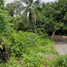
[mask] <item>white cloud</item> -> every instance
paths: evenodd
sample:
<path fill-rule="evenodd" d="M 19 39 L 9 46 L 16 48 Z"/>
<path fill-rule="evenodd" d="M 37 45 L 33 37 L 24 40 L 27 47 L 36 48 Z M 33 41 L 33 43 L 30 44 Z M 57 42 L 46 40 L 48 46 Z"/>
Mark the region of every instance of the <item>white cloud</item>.
<path fill-rule="evenodd" d="M 14 2 L 14 0 L 5 0 L 5 3 L 9 3 Z"/>
<path fill-rule="evenodd" d="M 44 3 L 49 2 L 54 2 L 56 0 L 41 0 L 41 2 L 46 2 Z"/>
<path fill-rule="evenodd" d="M 48 2 L 54 2 L 56 0 L 39 0 L 42 2 L 40 3 L 45 2 L 45 3 Z M 14 0 L 5 0 L 5 4 L 9 3 L 14 2 Z"/>

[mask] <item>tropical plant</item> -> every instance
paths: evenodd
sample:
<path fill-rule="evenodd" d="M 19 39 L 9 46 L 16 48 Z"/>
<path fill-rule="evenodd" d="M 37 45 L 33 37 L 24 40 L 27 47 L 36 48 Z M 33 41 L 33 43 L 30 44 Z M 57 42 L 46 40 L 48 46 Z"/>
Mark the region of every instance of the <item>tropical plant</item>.
<path fill-rule="evenodd" d="M 44 28 L 46 31 L 47 32 L 50 34 L 51 32 L 52 34 L 51 38 L 53 38 L 53 36 L 54 36 L 56 31 L 61 29 L 65 27 L 66 28 L 65 24 L 66 25 L 67 25 L 66 22 L 66 5 L 65 3 L 66 1 L 61 0 L 63 1 L 60 0 L 58 1 L 53 2 L 55 3 L 45 3 L 47 4 L 43 3 L 42 4 L 43 14 L 42 18 L 44 15 L 44 19 L 43 17 L 42 20 L 47 19 L 45 20 L 43 26 L 45 24 Z M 59 6 L 59 4 L 60 4 L 60 5 Z M 65 19 L 64 20 L 64 18 L 65 18 Z M 42 22 L 42 21 L 41 20 L 41 22 Z M 42 25 L 41 24 L 41 26 L 42 26 Z"/>
<path fill-rule="evenodd" d="M 33 1 L 35 0 L 19 0 L 22 2 L 27 5 L 22 7 L 25 7 L 21 10 L 25 10 L 23 11 L 23 15 L 25 16 L 25 24 L 27 22 L 27 18 L 29 19 L 29 22 L 32 22 L 35 30 L 36 35 L 37 33 L 37 31 L 35 26 L 36 22 L 37 15 L 39 15 L 39 12 L 43 11 L 41 9 L 39 0 Z M 28 18 L 28 14 L 29 14 L 29 18 Z"/>
<path fill-rule="evenodd" d="M 4 4 L 4 0 L 0 0 L 0 9 L 3 9 Z"/>

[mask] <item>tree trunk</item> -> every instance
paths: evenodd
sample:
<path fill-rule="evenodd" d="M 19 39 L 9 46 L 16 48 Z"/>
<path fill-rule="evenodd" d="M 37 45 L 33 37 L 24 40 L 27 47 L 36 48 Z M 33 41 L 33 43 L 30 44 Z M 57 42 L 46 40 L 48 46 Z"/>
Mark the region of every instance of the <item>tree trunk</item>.
<path fill-rule="evenodd" d="M 26 25 L 27 22 L 27 16 L 26 14 L 25 23 Z"/>
<path fill-rule="evenodd" d="M 52 40 L 55 34 L 56 30 L 54 30 L 52 34 L 51 38 Z"/>
<path fill-rule="evenodd" d="M 36 35 L 37 33 L 37 32 L 33 19 L 32 21 L 35 31 Z"/>

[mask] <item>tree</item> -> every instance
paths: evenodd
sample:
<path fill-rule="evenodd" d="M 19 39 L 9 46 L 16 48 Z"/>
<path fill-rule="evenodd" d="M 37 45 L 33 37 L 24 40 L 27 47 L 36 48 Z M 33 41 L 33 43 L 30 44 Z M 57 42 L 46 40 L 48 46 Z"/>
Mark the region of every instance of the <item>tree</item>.
<path fill-rule="evenodd" d="M 60 2 L 55 1 L 54 3 L 45 3 L 47 4 L 43 3 L 42 4 L 43 14 L 46 18 L 46 22 L 45 20 L 46 23 L 44 28 L 45 28 L 47 32 L 52 32 L 52 35 L 51 37 L 52 39 L 55 33 L 57 29 L 58 30 L 62 27 L 64 26 L 64 19 L 63 21 L 64 15 L 66 19 L 65 11 L 63 10 L 67 10 L 63 8 L 67 6 L 63 3 L 66 3 L 60 0 Z M 59 4 L 60 4 L 60 5 L 59 6 Z"/>
<path fill-rule="evenodd" d="M 9 34 L 6 32 L 9 32 L 11 28 L 10 27 L 11 23 L 10 25 L 10 16 L 9 18 L 8 13 L 5 9 L 1 9 L 4 8 L 4 0 L 2 5 L 0 5 L 0 7 L 3 7 L 1 8 L 0 9 L 0 37 L 5 36 L 3 35 Z M 0 3 L 1 3 L 1 2 L 0 1 Z"/>
<path fill-rule="evenodd" d="M 9 25 L 8 21 L 9 23 L 9 20 L 8 15 L 6 10 L 5 12 L 4 5 L 4 0 L 0 0 L 0 58 L 5 60 L 6 62 L 8 55 L 8 53 L 6 44 L 4 44 L 4 40 L 3 37 L 4 39 L 7 33 L 8 35 L 7 31 L 11 32 L 8 30 L 10 30 L 9 27 L 10 29 Z"/>
<path fill-rule="evenodd" d="M 67 20 L 66 19 L 67 15 L 66 17 L 67 9 L 67 0 L 58 0 L 58 2 L 55 2 L 51 5 L 54 10 L 53 17 L 54 17 L 54 21 L 57 22 L 55 26 L 54 25 L 54 29 L 53 34 L 54 32 L 55 31 L 62 27 L 62 28 L 66 26 L 67 25 L 66 22 Z M 53 39 L 53 35 L 52 33 L 52 37 Z M 59 4 L 60 4 L 60 5 L 59 6 Z"/>
<path fill-rule="evenodd" d="M 21 8 L 22 5 L 20 1 L 15 1 L 12 3 L 8 3 L 6 6 L 6 10 L 10 12 L 9 13 L 13 18 L 14 14 L 21 14 L 21 10 L 22 6 Z"/>
<path fill-rule="evenodd" d="M 4 8 L 4 0 L 0 0 L 0 32 L 1 34 L 4 30 L 5 31 L 6 26 L 8 22 L 6 21 L 8 21 L 6 11 L 2 8 Z"/>
<path fill-rule="evenodd" d="M 30 23 L 31 21 L 34 27 L 36 35 L 37 33 L 37 31 L 35 26 L 36 24 L 36 20 L 37 16 L 41 10 L 40 5 L 40 4 L 39 0 L 33 1 L 35 0 L 20 0 L 25 4 L 27 5 L 23 7 L 25 8 L 21 9 L 23 10 L 23 14 L 26 18 L 25 19 L 25 24 L 27 21 L 27 17 L 29 20 Z M 29 14 L 29 18 L 28 18 L 28 14 Z"/>
<path fill-rule="evenodd" d="M 4 7 L 4 0 L 0 0 L 0 9 L 3 9 Z"/>

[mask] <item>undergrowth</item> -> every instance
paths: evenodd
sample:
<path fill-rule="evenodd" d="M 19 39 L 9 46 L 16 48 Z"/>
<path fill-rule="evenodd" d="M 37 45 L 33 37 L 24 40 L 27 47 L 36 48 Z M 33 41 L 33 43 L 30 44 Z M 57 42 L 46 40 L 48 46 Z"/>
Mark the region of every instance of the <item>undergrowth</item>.
<path fill-rule="evenodd" d="M 50 59 L 46 61 L 45 59 L 45 66 L 48 67 L 67 67 L 67 55 L 57 55 L 59 56 L 55 56 L 51 61 Z"/>
<path fill-rule="evenodd" d="M 28 32 L 23 32 L 19 31 L 17 34 L 14 30 L 13 33 L 12 32 L 9 36 L 5 37 L 7 36 L 2 37 L 2 38 L 4 42 L 3 44 L 6 44 L 8 49 L 10 53 L 13 58 L 10 58 L 6 64 L 6 67 L 18 67 L 17 61 L 16 63 L 16 60 L 19 58 L 23 59 L 19 61 L 19 65 L 20 64 L 22 65 L 20 66 L 19 67 L 24 67 L 22 66 L 27 67 L 43 67 L 43 64 L 45 60 L 41 57 L 51 54 L 52 55 L 53 54 L 57 54 L 57 53 L 53 48 L 55 44 L 51 39 L 43 38 L 38 35 L 38 37 L 36 34 Z"/>

